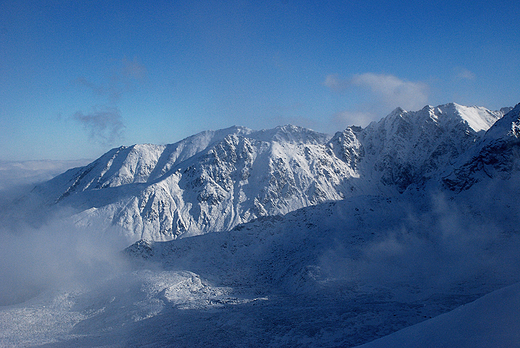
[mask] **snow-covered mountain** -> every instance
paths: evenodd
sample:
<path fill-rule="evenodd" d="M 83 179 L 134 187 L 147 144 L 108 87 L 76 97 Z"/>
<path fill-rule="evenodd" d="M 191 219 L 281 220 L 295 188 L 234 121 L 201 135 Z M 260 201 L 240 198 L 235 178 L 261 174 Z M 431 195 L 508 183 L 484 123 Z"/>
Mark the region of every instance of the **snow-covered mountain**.
<path fill-rule="evenodd" d="M 427 106 L 420 111 L 410 112 L 398 108 L 379 122 L 371 124 L 364 129 L 349 127 L 341 134 L 335 135 L 341 146 L 342 158 L 350 163 L 355 163 L 362 176 L 370 178 L 375 183 L 398 188 L 398 192 L 403 192 L 409 185 L 422 183 L 444 168 L 471 147 L 503 114 L 508 108 L 493 112 L 481 107 L 467 107 L 452 103 L 435 107 Z"/>
<path fill-rule="evenodd" d="M 519 159 L 520 141 L 520 103 L 516 107 L 506 114 L 506 116 L 496 122 L 492 128 L 485 134 L 481 141 L 476 144 L 459 159 L 450 175 L 443 178 L 444 184 L 452 190 L 458 191 L 467 189 L 477 182 L 481 181 L 486 178 L 492 179 L 494 178 L 509 179 L 513 173 L 518 171 L 520 167 Z"/>
<path fill-rule="evenodd" d="M 181 236 L 196 235 L 212 231 L 228 230 L 240 223 L 262 216 L 282 214 L 303 207 L 331 200 L 343 199 L 344 193 L 356 190 L 352 179 L 358 175 L 345 162 L 337 160 L 327 144 L 328 136 L 310 130 L 292 126 L 286 126 L 257 132 L 241 127 L 235 127 L 215 132 L 204 132 L 175 144 L 163 146 L 149 145 L 137 145 L 114 149 L 86 167 L 71 170 L 49 182 L 40 186 L 36 190 L 51 203 L 72 206 L 81 211 L 76 217 L 86 220 L 97 215 L 122 228 L 133 241 L 143 238 L 157 240 L 169 240 Z"/>
<path fill-rule="evenodd" d="M 480 342 L 495 342 L 488 336 L 499 331 L 514 340 L 514 330 L 495 330 L 489 321 L 476 319 L 496 304 L 517 308 L 518 285 L 469 304 L 492 291 L 520 282 L 520 211 L 517 204 L 520 193 L 520 155 L 517 148 L 520 107 L 494 112 L 481 108 L 448 104 L 410 112 L 399 109 L 365 128 L 350 127 L 332 137 L 290 125 L 260 132 L 238 127 L 195 135 L 171 146 L 139 145 L 112 150 L 88 166 L 74 169 L 34 189 L 50 207 L 73 207 L 73 223 L 50 226 L 42 234 L 21 234 L 19 246 L 6 238 L 1 256 L 18 260 L 1 269 L 2 289 L 23 288 L 20 297 L 2 296 L 0 305 L 0 345 L 61 347 L 72 346 L 170 346 L 347 347 L 363 344 L 416 324 L 420 325 L 372 344 L 379 346 L 422 342 L 409 335 L 435 335 L 435 330 L 458 327 L 488 333 Z M 109 235 L 96 234 L 96 229 L 117 225 L 134 243 L 116 255 L 109 252 Z M 445 335 L 450 346 L 467 335 Z M 509 293 L 513 302 L 496 301 Z M 26 278 L 18 271 L 27 263 Z M 434 321 L 427 320 L 461 307 Z"/>
<path fill-rule="evenodd" d="M 284 126 L 269 130 L 255 131 L 240 126 L 217 131 L 203 132 L 171 145 L 137 145 L 113 149 L 87 166 L 71 170 L 34 189 L 50 204 L 77 208 L 76 220 L 84 224 L 93 219 L 107 222 L 106 226 L 115 226 L 131 241 L 142 239 L 168 240 L 210 232 L 230 230 L 235 226 L 262 216 L 285 214 L 300 208 L 359 195 L 374 194 L 392 195 L 405 190 L 412 184 L 420 185 L 450 164 L 482 138 L 484 133 L 506 110 L 492 111 L 479 107 L 465 107 L 453 103 L 436 107 L 427 106 L 420 111 L 410 112 L 398 108 L 385 118 L 364 128 L 351 127 L 333 136 L 294 126 Z"/>

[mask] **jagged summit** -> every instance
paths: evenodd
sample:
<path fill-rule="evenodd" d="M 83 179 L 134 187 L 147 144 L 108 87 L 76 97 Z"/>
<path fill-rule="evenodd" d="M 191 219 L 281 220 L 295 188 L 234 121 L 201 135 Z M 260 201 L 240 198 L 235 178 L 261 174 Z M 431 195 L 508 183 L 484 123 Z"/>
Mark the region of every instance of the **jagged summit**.
<path fill-rule="evenodd" d="M 331 136 L 296 126 L 286 125 L 269 130 L 255 131 L 242 127 L 233 127 L 222 130 L 202 132 L 174 144 L 166 145 L 136 145 L 113 149 L 86 167 L 71 170 L 39 187 L 38 191 L 50 202 L 73 206 L 81 210 L 80 218 L 87 221 L 91 215 L 104 216 L 125 231 L 132 240 L 143 238 L 158 240 L 167 240 L 186 235 L 193 235 L 215 231 L 228 230 L 236 225 L 261 216 L 283 214 L 305 206 L 317 204 L 325 201 L 341 199 L 348 192 L 355 190 L 354 171 L 344 162 L 338 160 L 326 145 Z"/>
<path fill-rule="evenodd" d="M 289 125 L 258 131 L 238 126 L 199 133 L 173 144 L 163 145 L 146 144 L 115 148 L 85 167 L 72 169 L 35 189 L 51 204 L 67 205 L 79 209 L 78 220 L 87 221 L 93 216 L 98 216 L 121 228 L 131 241 L 141 239 L 164 240 L 216 231 L 228 230 L 239 224 L 262 216 L 284 214 L 303 207 L 363 194 L 391 195 L 403 192 L 411 185 L 420 186 L 441 173 L 484 136 L 484 132 L 503 114 L 480 107 L 467 107 L 452 103 L 435 107 L 429 105 L 418 111 L 408 111 L 398 108 L 378 122 L 374 122 L 365 128 L 352 126 L 332 136 L 297 126 Z"/>
<path fill-rule="evenodd" d="M 357 127 L 350 127 L 340 134 L 337 134 L 331 142 L 336 144 L 336 149 L 338 156 L 355 168 L 383 190 L 390 187 L 395 187 L 400 192 L 404 192 L 411 184 L 421 184 L 428 180 L 463 153 L 482 137 L 485 131 L 498 119 L 502 116 L 502 112 L 492 111 L 479 107 L 466 107 L 452 103 L 435 107 L 428 105 L 418 111 L 406 111 L 401 108 L 397 108 L 386 117 L 377 122 L 373 122 L 364 129 Z"/>
<path fill-rule="evenodd" d="M 418 111 L 407 111 L 399 107 L 392 111 L 387 117 L 380 121 L 390 125 L 394 124 L 397 118 L 411 123 L 418 122 L 426 122 L 428 118 L 433 122 L 441 124 L 464 122 L 475 132 L 484 131 L 488 129 L 500 118 L 504 115 L 508 108 L 504 108 L 499 111 L 492 111 L 483 107 L 473 106 L 469 107 L 460 105 L 455 103 L 450 103 L 442 105 L 436 106 L 427 105 L 422 109 Z"/>
<path fill-rule="evenodd" d="M 468 189 L 473 185 L 488 178 L 496 178 L 507 179 L 511 178 L 520 167 L 520 160 L 518 155 L 520 147 L 520 104 L 518 104 L 492 126 L 485 134 L 479 142 L 474 144 L 466 153 L 457 160 L 452 171 L 447 175 L 443 179 L 444 184 L 450 189 L 454 191 L 460 191 Z"/>
<path fill-rule="evenodd" d="M 310 129 L 288 124 L 289 125 L 279 126 L 272 129 L 267 129 L 255 132 L 251 136 L 258 140 L 267 141 L 272 141 L 294 143 L 309 143 L 322 144 L 329 140 L 331 136 L 326 134 L 317 132 Z"/>

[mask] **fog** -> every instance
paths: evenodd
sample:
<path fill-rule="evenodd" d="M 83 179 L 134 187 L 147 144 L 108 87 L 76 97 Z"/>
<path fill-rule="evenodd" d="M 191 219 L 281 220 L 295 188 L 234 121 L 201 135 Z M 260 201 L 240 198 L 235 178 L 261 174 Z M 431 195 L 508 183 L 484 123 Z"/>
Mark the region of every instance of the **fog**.
<path fill-rule="evenodd" d="M 396 295 L 402 290 L 401 300 L 411 300 L 416 295 L 424 299 L 433 294 L 448 293 L 469 295 L 486 293 L 507 285 L 520 281 L 520 235 L 516 226 L 520 216 L 513 202 L 515 196 L 512 191 L 510 198 L 498 205 L 496 200 L 485 200 L 483 194 L 460 196 L 449 196 L 439 193 L 426 196 L 425 201 L 412 200 L 394 204 L 390 211 L 377 213 L 377 221 L 366 222 L 367 232 L 376 231 L 373 237 L 353 247 L 346 244 L 338 237 L 336 244 L 321 255 L 319 265 L 333 279 L 395 290 Z"/>
<path fill-rule="evenodd" d="M 91 230 L 82 230 L 67 223 L 53 222 L 38 229 L 27 229 L 23 231 L 1 231 L 2 243 L 0 247 L 0 276 L 2 280 L 0 287 L 0 304 L 14 303 L 25 300 L 41 291 L 53 288 L 93 285 L 106 278 L 123 270 L 125 265 L 119 254 L 121 243 L 106 236 L 96 235 L 95 228 Z"/>
<path fill-rule="evenodd" d="M 94 221 L 87 227 L 80 227 L 64 217 L 70 216 L 72 212 L 65 209 L 55 210 L 44 208 L 34 195 L 29 194 L 34 184 L 25 183 L 0 190 L 0 280 L 0 305 L 12 304 L 22 302 L 35 296 L 43 291 L 67 287 L 80 287 L 91 286 L 126 269 L 126 265 L 121 255 L 121 250 L 127 246 L 127 241 Z"/>

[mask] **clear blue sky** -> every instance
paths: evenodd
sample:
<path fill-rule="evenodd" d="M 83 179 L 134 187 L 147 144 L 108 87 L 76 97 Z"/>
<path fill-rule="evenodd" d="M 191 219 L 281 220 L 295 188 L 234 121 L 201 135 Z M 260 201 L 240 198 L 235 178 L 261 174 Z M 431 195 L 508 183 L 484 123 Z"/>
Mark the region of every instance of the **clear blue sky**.
<path fill-rule="evenodd" d="M 0 3 L 0 160 L 59 159 L 96 158 L 112 147 L 137 143 L 172 143 L 199 131 L 239 125 L 260 129 L 291 123 L 330 133 L 354 124 L 365 125 L 384 116 L 397 106 L 410 110 L 451 102 L 467 105 L 479 105 L 494 109 L 520 103 L 520 1 L 379 1 L 375 0 L 327 1 L 266 0 L 262 1 L 96 1 L 42 1 L 6 0 Z"/>

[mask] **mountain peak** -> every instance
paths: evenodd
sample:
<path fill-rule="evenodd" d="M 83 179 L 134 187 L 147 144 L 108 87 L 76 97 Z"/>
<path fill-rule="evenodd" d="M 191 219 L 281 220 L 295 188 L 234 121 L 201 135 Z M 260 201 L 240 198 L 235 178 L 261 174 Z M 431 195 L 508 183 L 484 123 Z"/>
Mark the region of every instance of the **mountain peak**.
<path fill-rule="evenodd" d="M 408 123 L 421 124 L 429 119 L 433 120 L 436 123 L 449 123 L 462 121 L 468 125 L 471 130 L 475 132 L 486 131 L 500 118 L 504 115 L 505 109 L 500 111 L 492 111 L 483 107 L 473 106 L 465 106 L 455 103 L 449 103 L 436 106 L 427 105 L 420 110 L 416 111 L 407 111 L 399 107 L 395 109 L 386 117 L 379 121 L 388 126 L 394 124 L 398 118 L 406 121 Z"/>
<path fill-rule="evenodd" d="M 329 140 L 332 136 L 306 128 L 289 124 L 282 126 L 278 126 L 274 128 L 261 130 L 262 131 L 253 132 L 252 136 L 259 140 L 266 141 L 271 141 L 293 143 L 308 142 L 316 144 L 323 144 Z"/>
<path fill-rule="evenodd" d="M 489 110 L 483 107 L 473 106 L 463 106 L 458 104 L 452 103 L 451 107 L 454 108 L 455 112 L 476 132 L 483 131 L 487 131 L 499 118 L 503 116 L 500 112 L 494 111 Z"/>
<path fill-rule="evenodd" d="M 520 137 L 520 103 L 513 108 L 501 108 L 505 111 L 509 109 L 510 111 L 505 114 L 501 119 L 497 121 L 493 127 L 486 133 L 486 138 L 491 140 L 492 139 L 502 138 L 506 137 L 511 136 L 518 138 Z"/>
<path fill-rule="evenodd" d="M 83 218 L 96 214 L 123 228 L 130 237 L 163 240 L 210 232 L 227 230 L 236 225 L 264 215 L 284 214 L 302 207 L 361 194 L 392 194 L 405 191 L 411 185 L 421 185 L 451 164 L 477 142 L 482 139 L 483 133 L 502 114 L 478 107 L 467 107 L 452 103 L 435 107 L 428 105 L 418 111 L 408 111 L 398 108 L 378 122 L 374 122 L 365 128 L 351 127 L 333 136 L 290 124 L 270 129 L 255 131 L 245 127 L 236 126 L 214 131 L 204 131 L 173 144 L 165 145 L 143 144 L 113 149 L 87 166 L 69 171 L 40 186 L 39 190 L 48 202 L 57 202 L 78 207 Z M 520 110 L 519 105 L 512 112 Z"/>

